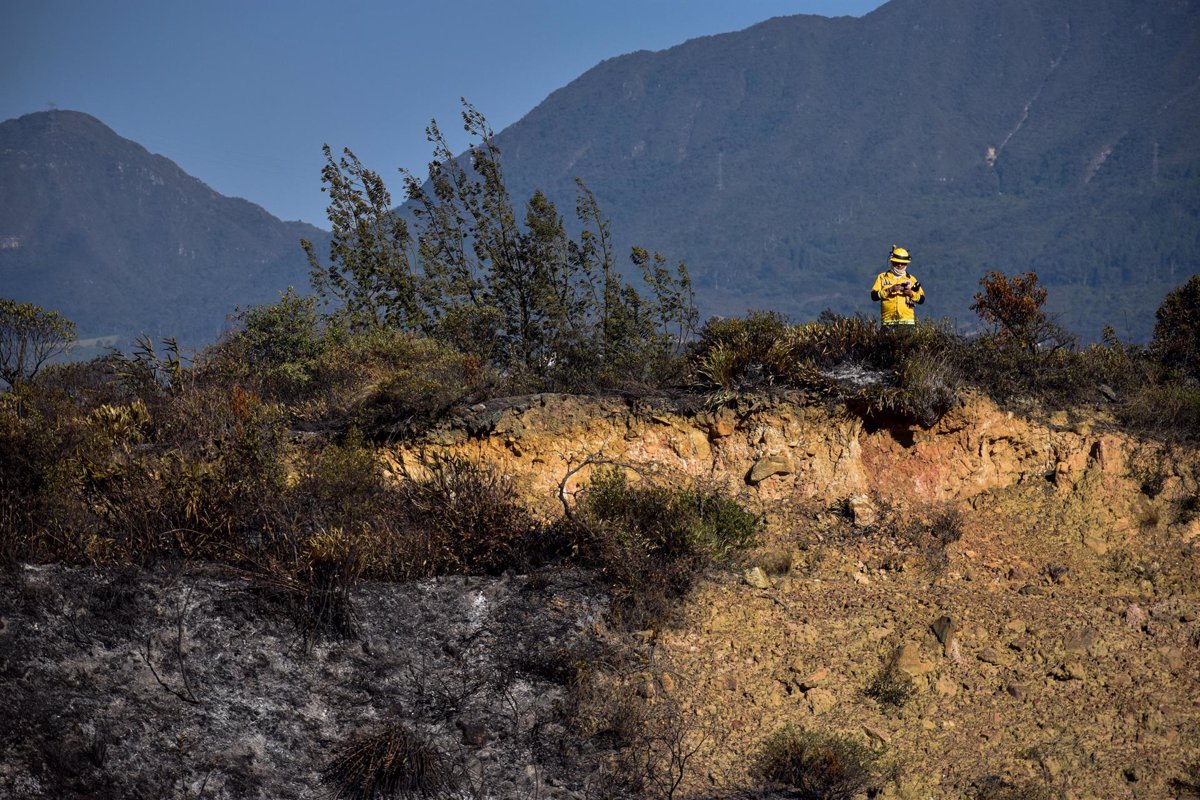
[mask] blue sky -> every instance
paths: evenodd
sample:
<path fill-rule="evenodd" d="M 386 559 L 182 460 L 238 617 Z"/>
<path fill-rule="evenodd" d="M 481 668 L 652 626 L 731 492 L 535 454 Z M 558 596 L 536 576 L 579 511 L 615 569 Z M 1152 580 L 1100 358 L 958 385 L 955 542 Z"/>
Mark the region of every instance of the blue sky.
<path fill-rule="evenodd" d="M 92 113 L 119 133 L 170 159 L 223 194 L 249 198 L 283 219 L 300 219 L 324 226 L 324 197 L 320 191 L 321 145 L 349 146 L 399 192 L 398 167 L 422 173 L 429 156 L 423 128 L 434 117 L 458 149 L 458 97 L 467 96 L 499 131 L 520 118 L 552 92 L 604 59 L 641 49 L 662 50 L 696 37 L 738 30 L 772 17 L 803 13 L 859 16 L 883 4 L 878 0 L 492 0 L 344 0 L 340 3 L 261 0 L 0 0 L 5 42 L 0 51 L 0 120 L 54 107 Z"/>

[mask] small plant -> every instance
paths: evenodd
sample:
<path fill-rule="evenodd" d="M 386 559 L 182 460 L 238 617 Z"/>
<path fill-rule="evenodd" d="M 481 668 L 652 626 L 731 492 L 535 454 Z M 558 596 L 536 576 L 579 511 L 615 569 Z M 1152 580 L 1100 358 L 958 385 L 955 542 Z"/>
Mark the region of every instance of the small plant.
<path fill-rule="evenodd" d="M 394 724 L 379 733 L 359 737 L 344 746 L 322 771 L 322 781 L 331 788 L 334 798 L 350 800 L 378 800 L 397 797 L 434 797 L 449 785 L 449 773 L 442 755 L 427 739 L 401 724 Z"/>
<path fill-rule="evenodd" d="M 523 567 L 538 559 L 537 544 L 541 527 L 524 506 L 519 503 L 511 480 L 485 465 L 454 457 L 433 459 L 427 464 L 425 476 L 408 479 L 399 489 L 403 511 L 414 525 L 425 528 L 433 534 L 434 551 L 428 554 L 431 572 L 463 572 L 497 574 L 511 567 Z"/>
<path fill-rule="evenodd" d="M 878 763 L 880 755 L 850 736 L 808 730 L 789 725 L 767 738 L 756 770 L 760 778 L 772 788 L 782 789 L 794 800 L 852 800 L 856 795 L 879 789 Z"/>
<path fill-rule="evenodd" d="M 900 650 L 897 648 L 876 674 L 865 691 L 866 695 L 879 702 L 881 706 L 897 709 L 902 708 L 914 695 L 916 688 L 911 678 L 899 668 L 899 660 Z"/>

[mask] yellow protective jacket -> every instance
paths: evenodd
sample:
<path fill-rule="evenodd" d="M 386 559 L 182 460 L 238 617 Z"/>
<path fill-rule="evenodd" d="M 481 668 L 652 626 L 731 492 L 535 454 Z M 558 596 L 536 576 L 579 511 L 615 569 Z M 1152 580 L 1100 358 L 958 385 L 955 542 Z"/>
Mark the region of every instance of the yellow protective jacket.
<path fill-rule="evenodd" d="M 881 303 L 881 320 L 883 325 L 915 325 L 915 306 L 924 303 L 925 293 L 919 281 L 910 272 L 898 277 L 891 269 L 877 275 L 871 291 L 872 300 Z M 890 295 L 889 289 L 905 280 L 911 281 L 913 295 L 910 299 L 901 294 Z"/>

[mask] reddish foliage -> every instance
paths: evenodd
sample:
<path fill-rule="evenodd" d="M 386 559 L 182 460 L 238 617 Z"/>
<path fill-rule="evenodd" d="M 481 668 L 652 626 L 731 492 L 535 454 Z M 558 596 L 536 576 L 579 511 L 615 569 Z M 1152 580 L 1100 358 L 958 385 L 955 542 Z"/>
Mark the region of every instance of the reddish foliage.
<path fill-rule="evenodd" d="M 974 294 L 974 303 L 970 306 L 984 321 L 996 327 L 998 336 L 1006 340 L 1015 340 L 1028 347 L 1032 348 L 1051 325 L 1041 307 L 1047 299 L 1047 289 L 1039 284 L 1039 277 L 1032 271 L 1010 277 L 995 271 L 990 271 L 979 281 L 983 291 Z"/>

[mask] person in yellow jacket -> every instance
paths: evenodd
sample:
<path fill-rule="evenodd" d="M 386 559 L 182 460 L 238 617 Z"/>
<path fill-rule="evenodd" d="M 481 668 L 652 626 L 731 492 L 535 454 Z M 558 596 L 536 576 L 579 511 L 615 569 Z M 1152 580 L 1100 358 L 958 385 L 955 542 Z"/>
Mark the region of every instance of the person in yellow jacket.
<path fill-rule="evenodd" d="M 924 303 L 925 293 L 919 281 L 907 271 L 911 258 L 908 251 L 904 248 L 893 246 L 889 255 L 889 263 L 890 269 L 879 274 L 876 278 L 871 291 L 872 300 L 881 304 L 881 323 L 886 328 L 915 325 L 915 306 Z"/>

